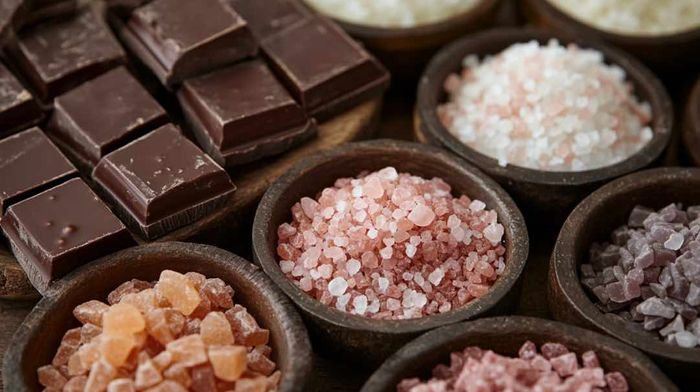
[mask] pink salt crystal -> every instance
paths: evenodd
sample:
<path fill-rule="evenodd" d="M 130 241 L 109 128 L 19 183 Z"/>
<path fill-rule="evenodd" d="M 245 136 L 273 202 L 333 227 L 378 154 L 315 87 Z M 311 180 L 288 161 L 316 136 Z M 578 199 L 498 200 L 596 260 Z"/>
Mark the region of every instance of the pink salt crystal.
<path fill-rule="evenodd" d="M 109 384 L 107 388 L 107 392 L 135 392 L 136 390 L 133 380 L 126 378 L 121 378 L 119 379 L 112 380 Z"/>
<path fill-rule="evenodd" d="M 64 335 L 60 344 L 57 352 L 54 357 L 52 361 L 52 365 L 56 367 L 67 364 L 70 357 L 77 351 L 80 344 L 81 338 L 81 328 L 75 328 L 67 331 Z"/>
<path fill-rule="evenodd" d="M 84 365 L 79 354 L 76 352 L 70 357 L 67 365 L 68 367 L 68 376 L 77 376 L 85 374 L 88 370 L 88 366 Z"/>
<path fill-rule="evenodd" d="M 247 354 L 247 358 L 248 368 L 253 371 L 267 376 L 271 375 L 274 371 L 276 367 L 275 363 L 269 359 L 269 354 L 271 350 L 268 346 L 257 346 Z"/>
<path fill-rule="evenodd" d="M 134 384 L 137 390 L 142 390 L 151 387 L 161 382 L 163 378 L 159 370 L 155 366 L 151 359 L 147 359 L 138 365 L 136 372 Z"/>
<path fill-rule="evenodd" d="M 300 202 L 301 206 L 302 209 L 307 218 L 312 219 L 316 213 L 318 209 L 319 205 L 316 201 L 312 199 L 307 197 L 303 197 Z"/>
<path fill-rule="evenodd" d="M 500 224 L 496 224 L 492 223 L 484 229 L 483 236 L 492 244 L 497 244 L 501 242 L 504 232 L 504 227 Z"/>
<path fill-rule="evenodd" d="M 545 358 L 550 359 L 569 353 L 567 347 L 562 344 L 558 343 L 546 343 L 541 346 L 541 350 L 542 354 Z"/>
<path fill-rule="evenodd" d="M 83 325 L 80 330 L 80 344 L 88 343 L 98 336 L 102 333 L 102 328 L 99 327 L 93 324 L 88 323 Z"/>
<path fill-rule="evenodd" d="M 519 350 L 519 357 L 526 360 L 529 360 L 533 358 L 537 355 L 537 349 L 536 345 L 532 342 L 530 341 L 526 341 L 521 347 Z"/>
<path fill-rule="evenodd" d="M 204 275 L 196 272 L 188 272 L 184 274 L 189 280 L 192 284 L 197 290 L 201 289 L 204 284 L 205 284 L 206 278 Z"/>
<path fill-rule="evenodd" d="M 201 294 L 209 299 L 212 304 L 224 310 L 230 309 L 233 305 L 233 297 L 234 293 L 233 289 L 222 280 L 218 278 L 211 278 L 206 280 L 201 289 Z"/>
<path fill-rule="evenodd" d="M 131 334 L 143 331 L 145 328 L 145 321 L 143 316 L 137 308 L 132 305 L 124 303 L 117 303 L 104 312 L 103 319 L 103 330 L 106 335 L 120 335 Z"/>
<path fill-rule="evenodd" d="M 80 375 L 82 376 L 73 377 L 65 384 L 62 391 L 65 392 L 82 392 L 85 390 L 85 386 L 87 381 L 87 376 Z"/>
<path fill-rule="evenodd" d="M 192 381 L 188 368 L 179 364 L 177 364 L 170 367 L 163 372 L 163 376 L 167 379 L 172 380 L 183 386 L 187 388 L 191 385 Z"/>
<path fill-rule="evenodd" d="M 145 392 L 187 392 L 187 389 L 176 382 L 171 380 L 166 380 L 153 387 L 146 389 Z"/>
<path fill-rule="evenodd" d="M 48 389 L 61 390 L 68 380 L 53 366 L 51 365 L 41 366 L 37 371 L 40 384 Z"/>
<path fill-rule="evenodd" d="M 408 216 L 409 220 L 416 225 L 422 227 L 427 227 L 432 223 L 435 218 L 435 214 L 432 209 L 424 205 L 420 204 L 414 208 Z"/>
<path fill-rule="evenodd" d="M 382 197 L 384 193 L 384 189 L 383 188 L 380 180 L 375 177 L 371 177 L 363 186 L 363 194 L 373 199 L 378 199 Z"/>
<path fill-rule="evenodd" d="M 131 280 L 123 283 L 110 293 L 107 298 L 110 305 L 117 303 L 121 300 L 122 296 L 132 293 L 136 293 L 148 288 L 152 288 L 153 286 L 151 283 L 136 279 Z"/>
<path fill-rule="evenodd" d="M 120 367 L 125 363 L 131 351 L 135 345 L 135 340 L 133 336 L 125 335 L 108 335 L 104 334 L 99 339 L 100 352 L 103 359 L 115 367 Z"/>
<path fill-rule="evenodd" d="M 179 311 L 184 315 L 190 315 L 197 307 L 201 301 L 199 294 L 189 279 L 182 274 L 168 270 L 162 271 L 158 282 L 155 287 L 156 291 L 165 297 L 172 305 L 172 307 Z"/>
<path fill-rule="evenodd" d="M 207 357 L 205 349 L 205 344 L 201 336 L 196 334 L 194 335 L 184 336 L 167 344 L 166 349 L 173 354 L 173 362 L 181 364 L 185 366 L 194 366 L 207 362 Z"/>
<path fill-rule="evenodd" d="M 234 381 L 238 380 L 246 369 L 247 363 L 246 348 L 242 346 L 213 346 L 209 347 L 208 355 L 215 375 L 217 378 L 227 381 Z"/>
<path fill-rule="evenodd" d="M 578 368 L 577 358 L 575 353 L 568 353 L 554 358 L 551 358 L 550 361 L 555 371 L 562 377 L 573 375 Z"/>
<path fill-rule="evenodd" d="M 247 310 L 239 305 L 236 305 L 224 314 L 231 325 L 233 331 L 236 344 L 242 344 L 248 346 L 255 346 L 267 344 L 269 337 L 269 331 L 265 329 L 260 328 L 254 317 L 247 312 Z"/>
<path fill-rule="evenodd" d="M 100 301 L 92 300 L 81 304 L 74 308 L 73 314 L 81 323 L 86 324 L 88 323 L 100 326 L 102 325 L 102 316 L 105 311 L 109 308 L 109 306 Z"/>
<path fill-rule="evenodd" d="M 605 381 L 606 379 L 608 389 L 612 392 L 627 392 L 629 389 L 627 381 L 625 377 L 621 373 L 617 372 L 610 372 L 605 375 Z"/>
<path fill-rule="evenodd" d="M 233 334 L 231 330 L 231 326 L 222 312 L 211 312 L 203 319 L 200 325 L 200 334 L 205 344 L 210 345 L 224 345 L 233 344 L 234 340 Z"/>
<path fill-rule="evenodd" d="M 173 360 L 172 352 L 167 351 L 163 351 L 152 358 L 153 363 L 156 368 L 160 371 L 162 371 L 169 367 Z"/>
<path fill-rule="evenodd" d="M 216 381 L 212 367 L 208 365 L 204 365 L 195 367 L 191 370 L 191 374 L 192 382 L 190 388 L 192 391 L 199 392 L 208 392 L 216 390 Z"/>
<path fill-rule="evenodd" d="M 600 367 L 600 363 L 596 353 L 593 351 L 587 351 L 582 354 L 582 362 L 584 367 L 589 368 L 598 368 Z"/>
<path fill-rule="evenodd" d="M 269 384 L 267 378 L 259 376 L 254 378 L 247 378 L 241 379 L 236 382 L 235 391 L 233 392 L 264 392 L 268 390 Z"/>
<path fill-rule="evenodd" d="M 91 366 L 85 386 L 85 392 L 100 392 L 105 390 L 116 374 L 116 369 L 109 363 L 103 360 L 98 360 Z"/>

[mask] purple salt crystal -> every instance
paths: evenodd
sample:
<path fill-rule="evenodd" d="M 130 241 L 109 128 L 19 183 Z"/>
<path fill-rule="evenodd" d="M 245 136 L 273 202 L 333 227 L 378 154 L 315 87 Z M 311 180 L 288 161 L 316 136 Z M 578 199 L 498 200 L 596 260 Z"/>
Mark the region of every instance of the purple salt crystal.
<path fill-rule="evenodd" d="M 649 267 L 654 264 L 654 253 L 651 247 L 647 244 L 641 251 L 635 259 L 634 261 L 635 267 L 641 269 L 645 269 Z"/>
<path fill-rule="evenodd" d="M 649 286 L 641 286 L 640 291 L 641 291 L 640 296 L 642 300 L 645 300 L 653 296 L 655 296 L 654 292 L 651 290 Z"/>
<path fill-rule="evenodd" d="M 605 285 L 600 285 L 592 289 L 592 291 L 594 294 L 602 304 L 606 304 L 609 302 L 610 298 L 605 289 Z"/>
<path fill-rule="evenodd" d="M 580 268 L 582 276 L 585 278 L 594 278 L 596 275 L 592 265 L 590 264 L 582 264 Z"/>
<path fill-rule="evenodd" d="M 683 234 L 677 232 L 673 232 L 664 243 L 664 247 L 667 249 L 674 250 L 672 251 L 677 251 L 682 248 L 683 244 L 685 240 Z"/>
<path fill-rule="evenodd" d="M 676 252 L 668 249 L 663 248 L 662 244 L 653 244 L 654 252 L 654 265 L 662 267 L 667 265 L 670 263 L 675 261 L 676 257 Z"/>
<path fill-rule="evenodd" d="M 652 267 L 644 270 L 644 282 L 649 283 L 654 282 L 658 282 L 659 275 L 661 271 L 661 267 Z"/>
<path fill-rule="evenodd" d="M 687 330 L 691 332 L 700 339 L 700 319 L 696 319 L 691 322 L 688 325 L 686 329 Z"/>
<path fill-rule="evenodd" d="M 599 286 L 599 283 L 597 279 L 595 278 L 586 278 L 581 281 L 584 286 L 589 289 L 592 290 L 596 287 Z"/>
<path fill-rule="evenodd" d="M 681 316 L 679 315 L 676 317 L 663 328 L 658 331 L 662 336 L 666 336 L 673 333 L 677 332 L 684 331 L 684 324 Z"/>
<path fill-rule="evenodd" d="M 630 238 L 630 233 L 628 228 L 624 226 L 614 230 L 611 236 L 611 237 L 613 244 L 620 246 L 624 246 Z"/>
<path fill-rule="evenodd" d="M 620 257 L 619 264 L 625 269 L 623 270 L 627 270 L 633 267 L 634 263 L 634 257 L 631 252 L 624 248 L 621 248 L 619 251 Z"/>
<path fill-rule="evenodd" d="M 624 279 L 625 281 L 625 274 L 621 266 L 617 265 L 613 267 L 613 273 L 615 277 L 616 280 L 622 282 Z"/>
<path fill-rule="evenodd" d="M 639 228 L 643 227 L 643 224 L 646 218 L 650 216 L 654 212 L 652 209 L 638 205 L 633 208 L 629 216 L 628 222 L 628 226 L 632 228 Z"/>
<path fill-rule="evenodd" d="M 658 297 L 662 299 L 666 298 L 667 296 L 666 289 L 663 285 L 656 283 L 650 283 L 648 287 L 649 287 L 652 292 Z"/>
<path fill-rule="evenodd" d="M 620 249 L 623 249 L 616 246 L 611 245 L 602 251 L 599 256 L 598 260 L 600 264 L 601 268 L 600 269 L 611 266 L 616 265 L 621 258 Z"/>
<path fill-rule="evenodd" d="M 689 287 L 688 293 L 685 299 L 685 301 L 688 305 L 693 306 L 700 306 L 700 286 L 697 285 L 693 283 L 691 283 Z"/>
<path fill-rule="evenodd" d="M 667 322 L 667 319 L 663 318 L 664 317 L 649 316 L 645 316 L 643 324 L 644 329 L 649 331 L 656 330 L 663 327 Z"/>
<path fill-rule="evenodd" d="M 640 285 L 645 282 L 644 281 L 644 273 L 642 269 L 634 268 L 629 271 L 628 272 L 626 278 L 631 281 L 639 285 Z"/>
<path fill-rule="evenodd" d="M 663 285 L 664 287 L 669 288 L 673 285 L 673 280 L 670 268 L 668 266 L 663 268 L 658 278 L 659 283 Z"/>
<path fill-rule="evenodd" d="M 687 257 L 681 257 L 679 261 L 681 267 L 683 272 L 683 275 L 692 281 L 697 281 L 700 277 L 700 259 L 692 257 L 693 258 Z"/>
<path fill-rule="evenodd" d="M 637 311 L 642 314 L 646 316 L 656 316 L 663 317 L 667 319 L 672 319 L 675 315 L 675 311 L 671 305 L 663 300 L 659 298 L 655 297 L 651 297 L 641 303 L 637 307 Z"/>
<path fill-rule="evenodd" d="M 668 291 L 668 295 L 671 297 L 683 300 L 687 295 L 689 288 L 689 283 L 688 281 L 679 269 L 678 264 L 674 263 L 666 267 L 669 269 L 673 283 Z"/>
<path fill-rule="evenodd" d="M 650 239 L 651 239 L 655 242 L 664 244 L 674 232 L 672 229 L 664 225 L 656 224 L 651 229 L 648 235 Z M 669 249 L 671 248 L 666 248 Z"/>
<path fill-rule="evenodd" d="M 641 295 L 641 289 L 639 284 L 630 279 L 626 278 L 622 282 L 623 289 L 624 295 L 627 301 L 637 298 Z"/>
<path fill-rule="evenodd" d="M 630 310 L 631 319 L 634 321 L 641 322 L 644 320 L 645 316 L 638 312 L 636 308 L 636 304 L 632 304 L 634 305 L 631 305 Z"/>
<path fill-rule="evenodd" d="M 602 283 L 607 284 L 615 281 L 616 279 L 613 269 L 613 267 L 606 267 L 602 272 Z"/>
<path fill-rule="evenodd" d="M 697 206 L 689 206 L 686 211 L 688 216 L 689 220 L 695 220 L 699 218 L 700 218 L 700 205 L 695 205 Z"/>
<path fill-rule="evenodd" d="M 680 220 L 679 214 L 683 213 L 685 215 L 674 202 L 659 210 L 658 214 L 664 221 L 669 222 L 683 222 Z"/>
<path fill-rule="evenodd" d="M 614 283 L 607 284 L 605 288 L 608 295 L 611 301 L 618 303 L 623 303 L 627 301 L 625 294 L 622 282 L 612 282 Z"/>

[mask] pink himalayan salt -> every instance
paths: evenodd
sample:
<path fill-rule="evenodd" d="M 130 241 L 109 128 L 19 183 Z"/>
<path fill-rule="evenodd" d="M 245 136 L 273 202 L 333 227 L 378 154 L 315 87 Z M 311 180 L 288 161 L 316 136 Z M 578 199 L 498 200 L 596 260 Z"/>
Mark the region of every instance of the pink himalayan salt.
<path fill-rule="evenodd" d="M 520 349 L 517 358 L 503 356 L 491 351 L 472 346 L 451 354 L 451 362 L 449 366 L 441 364 L 433 368 L 433 378 L 424 382 L 417 378 L 403 379 L 397 387 L 397 392 L 458 392 L 475 391 L 484 392 L 509 391 L 588 391 L 592 390 L 618 392 L 627 392 L 629 388 L 625 376 L 618 372 L 607 372 L 599 366 L 599 362 L 594 352 L 588 351 L 582 355 L 583 366 L 579 366 L 578 356 L 559 343 L 546 343 L 542 349 L 547 345 L 548 355 L 561 354 L 548 359 L 544 352 L 538 353 L 535 343 L 526 341 Z"/>
<path fill-rule="evenodd" d="M 326 305 L 355 314 L 378 319 L 406 319 L 450 311 L 484 295 L 505 269 L 503 237 L 504 231 L 495 211 L 486 209 L 485 203 L 465 196 L 452 197 L 450 186 L 439 178 L 425 179 L 398 172 L 391 166 L 377 172 L 363 174 L 356 178 L 339 178 L 333 187 L 324 189 L 316 199 L 305 197 L 292 207 L 293 221 L 278 226 L 278 251 L 281 270 L 303 290 Z"/>

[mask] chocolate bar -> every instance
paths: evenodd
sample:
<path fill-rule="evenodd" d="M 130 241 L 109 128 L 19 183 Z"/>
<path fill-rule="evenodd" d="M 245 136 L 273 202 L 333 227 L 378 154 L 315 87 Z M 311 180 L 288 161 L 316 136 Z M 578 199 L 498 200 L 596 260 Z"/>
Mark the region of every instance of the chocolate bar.
<path fill-rule="evenodd" d="M 29 81 L 41 99 L 48 100 L 77 86 L 126 61 L 125 53 L 107 26 L 94 10 L 88 8 L 70 18 L 52 20 L 35 26 L 20 33 L 18 43 L 9 47 L 9 54 L 14 64 Z"/>
<path fill-rule="evenodd" d="M 289 94 L 265 64 L 260 59 L 237 64 L 200 77 L 185 81 L 177 94 L 184 112 L 200 144 L 222 166 L 231 166 L 246 163 L 263 157 L 282 152 L 313 136 L 316 130 L 315 124 Z"/>
<path fill-rule="evenodd" d="M 40 292 L 45 293 L 51 282 L 65 275 L 80 265 L 134 244 L 133 239 L 120 221 L 81 179 L 75 178 L 23 201 L 12 205 L 5 214 L 0 226 L 9 240 L 15 255 L 32 283 Z"/>
<path fill-rule="evenodd" d="M 33 128 L 0 140 L 0 213 L 4 211 L 10 204 L 29 197 L 58 184 L 69 178 L 77 175 L 77 171 L 64 155 L 51 142 L 38 128 Z"/>
<path fill-rule="evenodd" d="M 14 25 L 18 17 L 26 9 L 23 6 L 23 0 L 0 0 L 0 47 L 2 47 L 7 39 L 11 36 Z"/>
<path fill-rule="evenodd" d="M 226 0 L 229 5 L 248 22 L 249 27 L 257 39 L 261 41 L 277 33 L 294 24 L 311 16 L 312 15 L 295 0 L 269 0 L 265 1 L 255 0 Z"/>
<path fill-rule="evenodd" d="M 170 231 L 200 219 L 226 204 L 229 200 L 235 189 L 227 173 L 208 156 L 182 135 L 175 126 L 168 124 L 105 156 L 93 170 L 93 179 L 104 191 L 107 197 L 113 201 L 118 212 L 125 222 L 149 240 L 163 235 Z"/>
<path fill-rule="evenodd" d="M 44 21 L 51 18 L 66 16 L 76 13 L 78 9 L 78 0 L 33 0 L 28 11 L 29 15 L 27 17 L 26 24 L 30 25 Z"/>
<path fill-rule="evenodd" d="M 48 133 L 83 169 L 88 168 L 88 174 L 103 156 L 169 121 L 166 112 L 155 100 L 124 67 L 119 67 L 104 74 L 55 99 L 54 104 L 54 111 L 48 126 Z"/>
<path fill-rule="evenodd" d="M 261 46 L 265 54 L 269 59 L 273 68 L 309 114 L 319 120 L 326 119 L 358 104 L 363 100 L 380 93 L 388 87 L 389 76 L 386 70 L 368 53 L 335 25 L 320 18 L 309 18 L 290 27 L 262 42 Z"/>
<path fill-rule="evenodd" d="M 255 55 L 258 47 L 246 23 L 235 11 L 223 4 L 221 0 L 156 0 L 135 10 L 121 32 L 122 38 L 139 59 L 167 86 L 171 87 L 188 78 L 198 76 L 212 70 Z"/>
<path fill-rule="evenodd" d="M 42 119 L 43 113 L 38 103 L 32 96 L 6 67 L 0 62 L 0 137 L 3 137 L 36 124 Z"/>

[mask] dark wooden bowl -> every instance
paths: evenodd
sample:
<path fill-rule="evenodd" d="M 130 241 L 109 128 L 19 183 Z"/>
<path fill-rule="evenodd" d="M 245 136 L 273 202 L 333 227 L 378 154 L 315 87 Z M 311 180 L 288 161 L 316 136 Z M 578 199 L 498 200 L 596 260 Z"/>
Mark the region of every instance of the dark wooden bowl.
<path fill-rule="evenodd" d="M 630 327 L 627 323 L 607 317 L 596 307 L 581 285 L 578 275 L 579 265 L 587 261 L 590 247 L 595 242 L 609 240 L 610 233 L 616 228 L 626 223 L 630 212 L 634 206 L 639 204 L 652 208 L 659 209 L 673 202 L 679 202 L 687 205 L 700 204 L 700 168 L 660 168 L 643 171 L 626 176 L 610 183 L 593 193 L 578 205 L 563 225 L 551 259 L 549 282 L 549 294 L 550 308 L 557 319 L 602 331 L 619 339 L 647 353 L 678 382 L 683 381 L 697 383 L 700 379 L 700 349 L 686 349 L 671 345 Z"/>
<path fill-rule="evenodd" d="M 682 134 L 683 138 L 683 148 L 691 163 L 696 166 L 700 166 L 700 79 L 697 80 L 687 102 L 685 110 Z"/>
<path fill-rule="evenodd" d="M 484 349 L 489 349 L 502 355 L 517 356 L 519 348 L 528 339 L 539 345 L 549 342 L 562 343 L 579 355 L 588 350 L 595 350 L 604 369 L 610 371 L 619 371 L 625 375 L 632 391 L 678 391 L 671 381 L 642 353 L 618 341 L 591 331 L 560 323 L 543 319 L 513 316 L 490 318 L 456 324 L 431 331 L 412 341 L 392 356 L 376 371 L 362 388 L 361 392 L 394 392 L 398 383 L 405 378 L 418 377 L 429 379 L 432 369 L 440 363 L 449 364 L 450 353 L 463 350 L 466 346 L 478 346 Z"/>
<path fill-rule="evenodd" d="M 657 161 L 669 142 L 673 123 L 673 113 L 672 104 L 662 84 L 649 70 L 630 56 L 606 46 L 577 40 L 570 40 L 556 34 L 532 29 L 514 29 L 509 28 L 492 30 L 466 37 L 442 49 L 431 61 L 419 82 L 417 101 L 414 116 L 414 124 L 417 133 L 422 133 L 428 141 L 439 143 L 481 169 L 502 185 L 513 197 L 526 215 L 535 217 L 541 221 L 541 215 L 547 216 L 550 223 L 560 223 L 577 203 L 592 191 L 609 180 L 646 167 Z M 515 43 L 534 40 L 544 43 L 553 38 L 559 39 L 561 43 L 575 43 L 582 47 L 596 49 L 603 53 L 607 62 L 616 64 L 624 69 L 638 96 L 651 104 L 653 116 L 651 127 L 654 131 L 654 136 L 647 146 L 624 161 L 603 168 L 577 172 L 561 172 L 536 170 L 510 165 L 503 167 L 495 160 L 462 143 L 445 128 L 438 117 L 436 107 L 448 99 L 442 85 L 447 76 L 462 69 L 462 61 L 466 55 L 475 54 L 482 56 L 498 53 Z"/>
<path fill-rule="evenodd" d="M 700 28 L 695 29 L 684 32 L 659 36 L 643 35 L 628 35 L 601 30 L 593 26 L 580 21 L 560 10 L 547 0 L 524 0 L 523 5 L 523 12 L 528 20 L 535 26 L 547 28 L 558 33 L 565 34 L 571 37 L 582 37 L 586 39 L 599 40 L 626 51 L 638 58 L 656 71 L 667 74 L 678 72 L 694 72 L 700 64 L 700 56 L 692 55 L 700 52 Z"/>
<path fill-rule="evenodd" d="M 435 52 L 444 45 L 463 35 L 487 28 L 494 25 L 501 0 L 481 0 L 477 5 L 461 13 L 453 16 L 445 20 L 429 24 L 403 28 L 376 27 L 348 22 L 337 19 L 332 19 L 354 38 L 362 42 L 391 72 L 394 80 L 409 82 L 413 83 Z M 307 8 L 314 9 L 309 5 L 305 4 Z"/>
<path fill-rule="evenodd" d="M 424 331 L 448 324 L 489 314 L 501 314 L 511 309 L 518 294 L 516 285 L 527 259 L 529 244 L 528 235 L 523 218 L 517 207 L 501 187 L 472 166 L 440 149 L 413 143 L 385 140 L 350 144 L 310 157 L 296 165 L 274 183 L 265 194 L 257 210 L 253 228 L 253 247 L 254 259 L 272 279 L 301 309 L 314 338 L 318 339 L 317 348 L 334 351 L 364 364 L 378 364 L 403 344 Z M 506 247 L 506 270 L 486 295 L 457 310 L 412 320 L 374 320 L 351 314 L 323 305 L 293 284 L 280 269 L 276 253 L 277 241 L 277 229 L 280 224 L 291 221 L 291 207 L 304 196 L 315 197 L 322 189 L 333 185 L 336 179 L 343 177 L 354 177 L 366 170 L 377 170 L 392 165 L 399 171 L 430 178 L 440 177 L 453 187 L 454 194 L 466 194 L 484 201 L 488 208 L 495 210 L 505 229 Z"/>
<path fill-rule="evenodd" d="M 174 242 L 167 242 L 131 248 L 87 265 L 66 277 L 56 284 L 27 317 L 14 336 L 13 343 L 5 354 L 3 373 L 5 389 L 11 391 L 39 390 L 36 372 L 37 368 L 50 362 L 65 331 L 78 325 L 72 314 L 72 310 L 76 305 L 92 299 L 104 300 L 109 292 L 123 282 L 131 279 L 156 280 L 163 269 L 170 269 L 182 272 L 197 271 L 209 277 L 219 277 L 235 289 L 234 300 L 244 305 L 263 327 L 270 330 L 273 357 L 282 373 L 280 391 L 303 391 L 306 379 L 312 367 L 310 342 L 302 321 L 290 302 L 258 267 L 233 254 L 211 246 Z"/>

